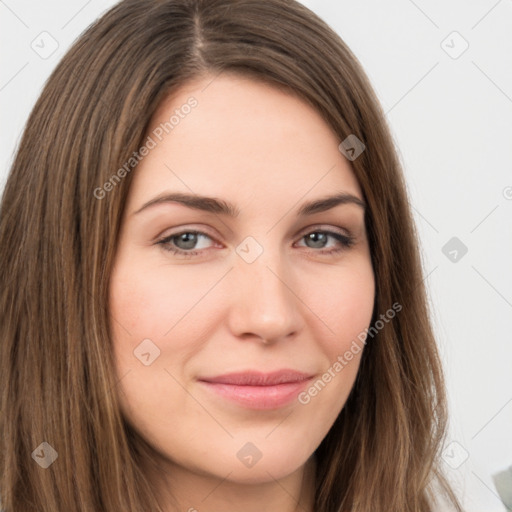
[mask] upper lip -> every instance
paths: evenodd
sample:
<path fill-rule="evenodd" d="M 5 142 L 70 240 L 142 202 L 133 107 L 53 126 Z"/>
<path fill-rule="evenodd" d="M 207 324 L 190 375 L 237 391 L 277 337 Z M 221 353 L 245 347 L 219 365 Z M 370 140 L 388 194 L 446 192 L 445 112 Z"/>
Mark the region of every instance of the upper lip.
<path fill-rule="evenodd" d="M 202 377 L 197 380 L 212 383 L 246 386 L 270 386 L 279 384 L 300 382 L 311 378 L 311 375 L 303 372 L 291 369 L 284 369 L 266 373 L 252 370 L 231 373 L 210 377 Z"/>

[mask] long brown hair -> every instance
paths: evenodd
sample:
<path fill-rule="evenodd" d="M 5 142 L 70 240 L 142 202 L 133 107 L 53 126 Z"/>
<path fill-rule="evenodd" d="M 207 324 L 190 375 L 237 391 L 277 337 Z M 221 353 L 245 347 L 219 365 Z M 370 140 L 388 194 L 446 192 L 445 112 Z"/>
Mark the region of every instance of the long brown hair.
<path fill-rule="evenodd" d="M 352 133 L 366 145 L 362 154 L 351 163 L 367 203 L 366 222 L 376 282 L 373 322 L 397 301 L 403 309 L 366 344 L 355 386 L 339 417 L 317 450 L 318 464 L 315 512 L 432 511 L 434 482 L 458 511 L 462 509 L 437 464 L 448 421 L 443 376 L 428 311 L 417 240 L 401 168 L 381 107 L 359 62 L 336 33 L 307 8 L 292 0 L 124 0 L 109 11 L 78 39 L 51 75 L 28 120 L 3 195 L 0 213 L 0 498 L 6 512 L 37 511 L 161 511 L 151 480 L 139 468 L 151 452 L 145 441 L 125 423 L 119 408 L 108 315 L 108 287 L 121 219 L 134 168 L 101 198 L 93 192 L 111 179 L 144 142 L 152 115 L 170 93 L 193 78 L 225 72 L 237 73 L 284 88 L 313 105 L 342 141 Z M 47 443 L 59 454 L 57 460 L 46 469 L 35 463 L 34 450 L 48 450 Z"/>

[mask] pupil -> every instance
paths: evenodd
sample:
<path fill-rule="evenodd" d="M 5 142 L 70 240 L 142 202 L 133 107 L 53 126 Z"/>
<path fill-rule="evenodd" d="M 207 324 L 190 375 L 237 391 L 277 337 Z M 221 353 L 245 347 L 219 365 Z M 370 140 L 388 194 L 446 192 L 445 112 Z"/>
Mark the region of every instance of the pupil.
<path fill-rule="evenodd" d="M 195 245 L 197 241 L 197 234 L 193 233 L 184 233 L 178 237 L 178 241 L 183 242 L 184 242 L 184 246 L 180 247 L 182 248 L 187 249 L 192 249 Z"/>
<path fill-rule="evenodd" d="M 320 247 L 323 247 L 326 240 L 327 235 L 324 233 L 312 233 L 307 236 L 307 239 L 315 244 L 317 244 L 312 246 L 316 248 Z"/>

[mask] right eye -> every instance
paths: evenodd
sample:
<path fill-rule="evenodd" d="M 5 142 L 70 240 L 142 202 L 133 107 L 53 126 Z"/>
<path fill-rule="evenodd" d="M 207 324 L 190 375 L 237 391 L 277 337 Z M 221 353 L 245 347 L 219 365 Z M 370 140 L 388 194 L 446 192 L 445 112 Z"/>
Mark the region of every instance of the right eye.
<path fill-rule="evenodd" d="M 162 245 L 163 249 L 172 253 L 175 254 L 187 257 L 198 255 L 201 251 L 195 249 L 206 249 L 209 247 L 204 247 L 203 243 L 201 247 L 197 247 L 200 238 L 212 240 L 210 236 L 202 232 L 194 230 L 186 230 L 166 236 L 166 237 L 156 242 L 158 244 Z"/>

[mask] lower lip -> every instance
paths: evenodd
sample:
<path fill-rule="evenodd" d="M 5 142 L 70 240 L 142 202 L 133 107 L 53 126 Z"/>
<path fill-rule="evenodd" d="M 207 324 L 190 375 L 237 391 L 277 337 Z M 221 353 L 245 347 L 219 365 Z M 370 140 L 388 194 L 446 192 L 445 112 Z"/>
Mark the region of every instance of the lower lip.
<path fill-rule="evenodd" d="M 225 398 L 248 408 L 261 410 L 278 409 L 294 401 L 297 396 L 311 379 L 301 381 L 264 386 L 235 385 L 220 383 L 215 383 L 203 381 L 198 381 L 208 389 Z"/>

